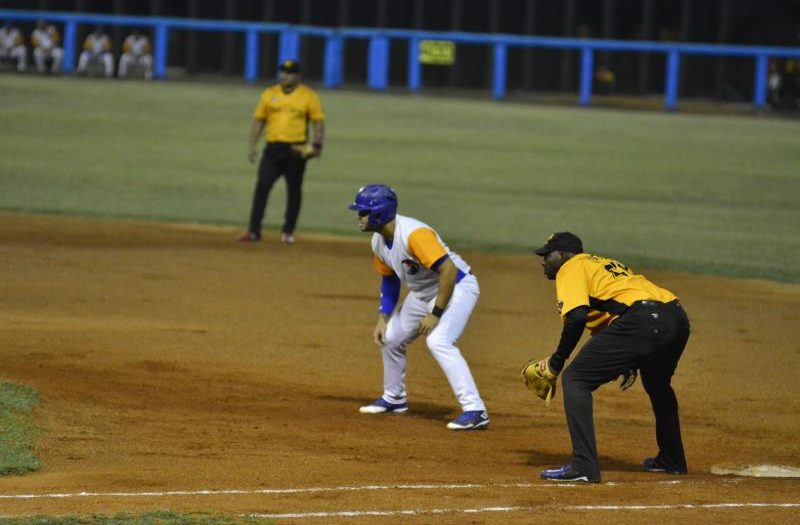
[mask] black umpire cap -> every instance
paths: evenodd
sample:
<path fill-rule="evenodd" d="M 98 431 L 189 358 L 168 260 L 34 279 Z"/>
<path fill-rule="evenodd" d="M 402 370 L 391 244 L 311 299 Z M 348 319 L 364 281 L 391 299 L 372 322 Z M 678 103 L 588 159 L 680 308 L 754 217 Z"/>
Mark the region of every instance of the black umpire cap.
<path fill-rule="evenodd" d="M 279 71 L 287 73 L 300 73 L 300 67 L 298 62 L 294 60 L 285 60 L 279 64 Z"/>
<path fill-rule="evenodd" d="M 551 235 L 543 246 L 534 250 L 534 253 L 541 256 L 546 256 L 554 251 L 560 251 L 578 254 L 583 252 L 583 245 L 581 239 L 571 232 L 558 232 Z"/>

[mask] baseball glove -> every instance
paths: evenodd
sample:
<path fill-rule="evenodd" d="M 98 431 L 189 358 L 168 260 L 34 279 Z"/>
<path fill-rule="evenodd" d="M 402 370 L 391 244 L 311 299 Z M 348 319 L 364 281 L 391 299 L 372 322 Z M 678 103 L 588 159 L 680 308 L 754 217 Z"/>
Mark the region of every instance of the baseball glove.
<path fill-rule="evenodd" d="M 525 364 L 522 370 L 522 376 L 527 388 L 531 390 L 548 405 L 551 399 L 555 396 L 556 390 L 556 379 L 558 374 L 552 372 L 549 368 L 548 362 L 549 358 L 538 360 L 532 360 Z"/>
<path fill-rule="evenodd" d="M 292 146 L 292 150 L 295 155 L 303 159 L 308 159 L 312 158 L 316 156 L 316 151 L 312 144 L 297 144 Z"/>

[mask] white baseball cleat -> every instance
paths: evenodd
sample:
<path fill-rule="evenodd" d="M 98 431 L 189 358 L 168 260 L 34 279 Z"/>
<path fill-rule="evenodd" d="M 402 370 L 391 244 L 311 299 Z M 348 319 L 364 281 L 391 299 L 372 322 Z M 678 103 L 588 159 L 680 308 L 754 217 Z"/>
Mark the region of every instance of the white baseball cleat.
<path fill-rule="evenodd" d="M 464 411 L 459 418 L 447 424 L 448 429 L 460 431 L 469 430 L 482 430 L 487 429 L 490 421 L 486 411 L 481 410 L 477 411 Z"/>
<path fill-rule="evenodd" d="M 370 414 L 393 413 L 402 413 L 407 412 L 408 408 L 407 403 L 390 403 L 386 401 L 381 397 L 372 403 L 359 408 L 359 413 Z"/>

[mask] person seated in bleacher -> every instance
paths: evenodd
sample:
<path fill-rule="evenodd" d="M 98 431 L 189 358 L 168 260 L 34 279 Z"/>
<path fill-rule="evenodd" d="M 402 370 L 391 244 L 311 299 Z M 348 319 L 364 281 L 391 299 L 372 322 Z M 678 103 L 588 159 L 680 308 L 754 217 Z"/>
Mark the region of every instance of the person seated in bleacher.
<path fill-rule="evenodd" d="M 60 72 L 63 58 L 63 49 L 58 45 L 60 42 L 60 35 L 56 27 L 47 23 L 40 19 L 37 23 L 36 27 L 32 33 L 31 39 L 31 43 L 34 47 L 33 54 L 38 73 L 45 74 L 47 71 L 47 63 L 50 62 L 50 72 L 56 74 Z"/>
<path fill-rule="evenodd" d="M 0 60 L 11 60 L 16 61 L 16 68 L 18 72 L 24 72 L 27 65 L 27 53 L 21 32 L 9 22 L 5 21 L 0 29 Z"/>
<path fill-rule="evenodd" d="M 135 30 L 123 41 L 123 53 L 120 58 L 118 76 L 120 78 L 126 78 L 131 65 L 140 67 L 143 71 L 145 80 L 151 80 L 153 76 L 153 60 L 150 43 L 150 39 L 139 30 Z"/>
<path fill-rule="evenodd" d="M 111 51 L 112 49 L 111 40 L 109 36 L 105 34 L 102 27 L 98 26 L 95 30 L 86 37 L 79 59 L 77 73 L 80 75 L 86 75 L 89 65 L 98 65 L 102 67 L 106 78 L 113 78 L 114 70 L 114 57 Z"/>

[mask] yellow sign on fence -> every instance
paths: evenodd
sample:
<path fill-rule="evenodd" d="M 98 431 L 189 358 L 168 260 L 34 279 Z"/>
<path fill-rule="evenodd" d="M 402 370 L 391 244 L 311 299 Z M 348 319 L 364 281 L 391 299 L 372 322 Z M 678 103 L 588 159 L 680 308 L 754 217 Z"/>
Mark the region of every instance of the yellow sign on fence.
<path fill-rule="evenodd" d="M 455 60 L 456 50 L 455 43 L 451 41 L 435 40 L 421 40 L 419 50 L 419 62 L 426 65 L 442 65 L 449 66 L 454 64 Z"/>

